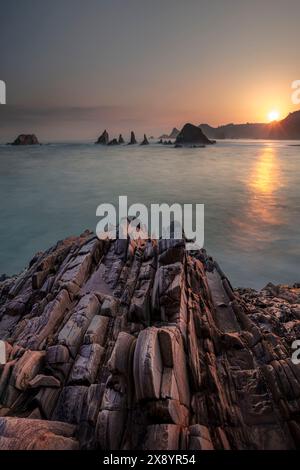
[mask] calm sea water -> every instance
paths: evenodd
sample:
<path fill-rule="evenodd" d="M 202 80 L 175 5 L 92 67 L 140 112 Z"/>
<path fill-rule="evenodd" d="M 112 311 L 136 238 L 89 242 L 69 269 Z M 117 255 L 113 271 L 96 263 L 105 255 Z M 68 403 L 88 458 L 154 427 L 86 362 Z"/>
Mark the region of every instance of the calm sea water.
<path fill-rule="evenodd" d="M 37 251 L 47 248 L 58 240 L 72 234 L 78 234 L 87 228 L 95 230 L 97 220 L 95 212 L 98 205 L 104 202 L 116 203 L 119 195 L 128 195 L 129 203 L 205 203 L 205 247 L 219 262 L 235 286 L 263 287 L 267 282 L 282 283 L 300 282 L 299 264 L 300 258 L 300 147 L 292 146 L 296 142 L 226 141 L 203 149 L 176 149 L 152 144 L 147 147 L 103 147 L 90 144 L 54 144 L 35 147 L 20 147 L 0 146 L 0 208 L 1 212 L 0 245 L 0 273 L 12 274 L 20 271 Z"/>

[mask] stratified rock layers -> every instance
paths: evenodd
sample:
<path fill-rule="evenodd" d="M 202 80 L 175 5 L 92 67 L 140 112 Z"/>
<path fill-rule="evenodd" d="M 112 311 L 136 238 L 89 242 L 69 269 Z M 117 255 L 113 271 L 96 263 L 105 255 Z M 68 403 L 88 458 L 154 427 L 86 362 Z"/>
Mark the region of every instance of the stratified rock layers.
<path fill-rule="evenodd" d="M 7 449 L 190 449 L 292 449 L 300 446 L 300 366 L 291 362 L 291 344 L 300 333 L 300 289 L 269 288 L 264 294 L 264 302 L 252 291 L 233 291 L 229 282 L 217 264 L 202 250 L 191 253 L 185 250 L 184 241 L 130 242 L 126 240 L 100 241 L 87 231 L 79 237 L 66 239 L 44 253 L 38 253 L 23 274 L 0 282 L 0 338 L 5 341 L 7 363 L 1 366 L 0 387 L 0 449 Z"/>

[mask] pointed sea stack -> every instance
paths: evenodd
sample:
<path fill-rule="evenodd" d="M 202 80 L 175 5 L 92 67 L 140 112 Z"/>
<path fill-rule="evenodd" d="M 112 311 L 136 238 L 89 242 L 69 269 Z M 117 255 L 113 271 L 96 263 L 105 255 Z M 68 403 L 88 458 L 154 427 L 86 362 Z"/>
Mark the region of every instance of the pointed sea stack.
<path fill-rule="evenodd" d="M 215 143 L 215 141 L 209 140 L 199 127 L 189 123 L 188 123 L 184 125 L 184 126 L 181 130 L 176 139 L 175 145 L 179 145 L 196 146 L 207 145 Z"/>
<path fill-rule="evenodd" d="M 144 138 L 140 145 L 149 145 L 149 142 L 146 136 L 146 134 L 144 134 Z"/>
<path fill-rule="evenodd" d="M 122 134 L 119 135 L 118 143 L 120 144 L 124 144 L 124 140 L 122 136 Z"/>
<path fill-rule="evenodd" d="M 21 134 L 16 138 L 14 142 L 11 143 L 11 145 L 39 145 L 39 142 L 37 138 L 34 134 Z"/>
<path fill-rule="evenodd" d="M 130 143 L 129 141 L 128 145 L 132 145 L 137 144 L 137 143 L 134 132 L 132 130 L 131 132 Z"/>
<path fill-rule="evenodd" d="M 96 143 L 97 144 L 107 145 L 109 142 L 109 135 L 107 131 L 105 129 L 104 131 L 98 139 Z"/>
<path fill-rule="evenodd" d="M 172 130 L 172 131 L 169 136 L 170 139 L 176 139 L 178 135 L 180 132 L 175 126 Z"/>

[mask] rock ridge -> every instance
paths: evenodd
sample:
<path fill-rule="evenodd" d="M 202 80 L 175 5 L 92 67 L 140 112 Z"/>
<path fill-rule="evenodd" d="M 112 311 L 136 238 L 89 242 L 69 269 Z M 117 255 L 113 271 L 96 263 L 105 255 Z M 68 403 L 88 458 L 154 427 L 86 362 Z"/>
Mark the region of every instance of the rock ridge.
<path fill-rule="evenodd" d="M 28 266 L 20 275 L 0 281 L 0 339 L 5 342 L 6 364 L 0 366 L 0 449 L 134 449 L 157 450 L 268 449 L 293 449 L 300 446 L 300 367 L 291 361 L 291 344 L 300 335 L 300 288 L 268 285 L 261 294 L 249 289 L 234 290 L 219 266 L 204 250 L 189 252 L 185 250 L 185 240 L 133 240 L 100 241 L 88 230 L 80 236 L 67 238 L 43 253 L 37 253 Z"/>

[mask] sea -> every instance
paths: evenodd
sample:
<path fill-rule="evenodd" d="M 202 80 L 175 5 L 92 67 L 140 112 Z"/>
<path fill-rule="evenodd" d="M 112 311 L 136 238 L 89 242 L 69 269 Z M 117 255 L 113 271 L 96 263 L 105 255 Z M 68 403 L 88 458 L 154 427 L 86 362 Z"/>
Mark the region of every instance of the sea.
<path fill-rule="evenodd" d="M 47 249 L 59 240 L 71 235 L 78 235 L 86 229 L 95 230 L 99 218 L 95 215 L 98 205 L 104 203 L 118 204 L 119 195 L 127 195 L 129 204 L 142 203 L 150 207 L 151 203 L 204 204 L 205 222 L 205 236 L 204 247 L 219 263 L 235 287 L 250 287 L 261 290 L 268 282 L 290 284 L 300 283 L 300 142 L 278 141 L 225 140 L 204 148 L 180 148 L 152 143 L 148 146 L 103 146 L 90 143 L 63 143 L 38 146 L 19 147 L 0 145 L 0 274 L 12 275 L 23 270 L 35 253 Z"/>

